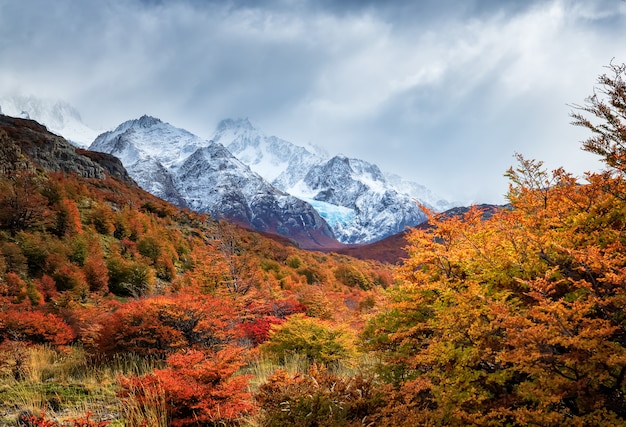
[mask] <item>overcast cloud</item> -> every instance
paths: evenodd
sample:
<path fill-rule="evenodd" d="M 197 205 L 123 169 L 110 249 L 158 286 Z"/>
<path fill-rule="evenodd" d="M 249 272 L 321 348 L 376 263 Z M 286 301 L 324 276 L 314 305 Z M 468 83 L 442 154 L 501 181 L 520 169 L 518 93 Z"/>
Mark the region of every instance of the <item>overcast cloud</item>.
<path fill-rule="evenodd" d="M 248 117 L 264 131 L 302 145 L 310 141 L 333 154 L 340 153 L 377 163 L 382 168 L 423 184 L 447 198 L 464 202 L 503 202 L 508 185 L 503 173 L 514 163 L 514 152 L 544 161 L 548 168 L 564 167 L 575 174 L 601 167 L 595 156 L 579 150 L 586 131 L 570 126 L 570 104 L 582 103 L 609 62 L 626 63 L 626 2 L 619 0 L 580 0 L 512 1 L 501 0 L 351 1 L 275 0 L 260 1 L 54 0 L 0 0 L 0 96 L 15 93 L 65 99 L 77 108 L 88 125 L 105 129 L 147 113 L 209 139 L 220 118 Z"/>

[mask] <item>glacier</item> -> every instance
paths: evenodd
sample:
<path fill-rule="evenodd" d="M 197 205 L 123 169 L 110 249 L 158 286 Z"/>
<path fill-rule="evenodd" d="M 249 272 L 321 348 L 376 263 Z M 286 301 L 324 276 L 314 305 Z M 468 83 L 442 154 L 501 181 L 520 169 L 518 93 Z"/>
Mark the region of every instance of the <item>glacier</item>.
<path fill-rule="evenodd" d="M 324 218 L 331 228 L 346 227 L 354 221 L 355 217 L 355 213 L 354 209 L 348 208 L 317 200 L 304 198 L 303 200 L 311 204 L 316 211 Z"/>

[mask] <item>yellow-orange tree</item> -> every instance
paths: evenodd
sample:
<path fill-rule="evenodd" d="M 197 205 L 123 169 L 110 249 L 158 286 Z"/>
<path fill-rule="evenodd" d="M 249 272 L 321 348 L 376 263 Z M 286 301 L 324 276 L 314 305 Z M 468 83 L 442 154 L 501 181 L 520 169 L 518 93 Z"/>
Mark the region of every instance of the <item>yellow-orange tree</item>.
<path fill-rule="evenodd" d="M 561 169 L 547 173 L 540 162 L 527 160 L 518 154 L 519 167 L 509 170 L 511 205 L 487 218 L 476 208 L 462 217 L 434 218 L 432 229 L 411 231 L 409 238 L 409 257 L 398 273 L 404 284 L 390 292 L 390 308 L 370 322 L 363 337 L 368 347 L 382 355 L 381 373 L 397 387 L 386 409 L 378 415 L 391 425 L 626 425 L 625 379 L 626 375 L 626 197 L 622 159 L 626 158 L 626 113 L 625 66 L 610 66 L 615 76 L 599 78 L 600 90 L 575 117 L 576 123 L 590 128 L 595 135 L 582 147 L 603 156 L 609 171 L 587 175 L 582 183 Z M 587 111 L 606 123 L 595 124 L 581 116 Z"/>

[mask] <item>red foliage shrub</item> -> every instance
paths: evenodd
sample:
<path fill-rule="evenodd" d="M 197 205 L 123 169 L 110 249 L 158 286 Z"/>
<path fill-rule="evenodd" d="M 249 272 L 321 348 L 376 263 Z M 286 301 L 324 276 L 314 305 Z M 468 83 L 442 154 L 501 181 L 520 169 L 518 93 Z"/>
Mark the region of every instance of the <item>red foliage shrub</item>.
<path fill-rule="evenodd" d="M 268 339 L 270 330 L 272 325 L 278 325 L 283 323 L 286 317 L 298 313 L 305 313 L 307 310 L 306 306 L 295 300 L 289 299 L 282 299 L 273 301 L 258 303 L 252 303 L 247 308 L 248 313 L 252 314 L 252 319 L 241 324 L 241 329 L 245 337 L 251 340 L 255 346 L 264 342 Z"/>
<path fill-rule="evenodd" d="M 128 238 L 124 238 L 119 241 L 120 247 L 120 253 L 124 256 L 128 258 L 134 258 L 137 256 L 138 252 L 137 245 L 134 241 L 128 239 Z"/>
<path fill-rule="evenodd" d="M 49 301 L 58 297 L 58 292 L 56 288 L 56 284 L 53 278 L 49 276 L 44 274 L 40 279 L 35 279 L 35 284 L 40 293 L 42 294 L 45 302 L 49 302 Z"/>
<path fill-rule="evenodd" d="M 92 304 L 81 304 L 74 301 L 67 302 L 63 307 L 59 308 L 58 315 L 76 332 L 76 338 L 82 345 L 85 350 L 90 353 L 97 353 L 102 327 L 103 319 L 110 315 L 110 312 L 117 303 L 104 300 L 94 300 Z"/>
<path fill-rule="evenodd" d="M 280 300 L 274 301 L 269 304 L 271 310 L 270 314 L 277 317 L 282 319 L 293 314 L 300 313 L 306 313 L 307 307 L 301 303 L 297 301 L 289 299 L 284 300 Z"/>
<path fill-rule="evenodd" d="M 283 319 L 293 314 L 300 313 L 306 313 L 307 307 L 298 301 L 291 299 L 283 299 L 251 304 L 247 307 L 248 312 L 258 316 L 271 316 L 277 318 Z"/>
<path fill-rule="evenodd" d="M 76 202 L 70 199 L 63 199 L 58 204 L 56 215 L 55 233 L 59 236 L 63 236 L 69 234 L 79 234 L 83 232 L 80 214 Z"/>
<path fill-rule="evenodd" d="M 4 285 L 0 284 L 0 295 L 7 297 L 11 303 L 18 304 L 24 301 L 27 297 L 27 286 L 25 282 L 21 278 L 19 275 L 13 272 L 7 273 Z"/>
<path fill-rule="evenodd" d="M 124 352 L 130 352 L 142 355 L 163 358 L 168 354 L 183 348 L 208 348 L 228 342 L 236 337 L 234 313 L 223 301 L 206 295 L 196 296 L 186 294 L 173 297 L 159 297 L 135 301 L 125 304 L 118 310 L 103 319 L 101 337 L 99 345 L 102 352 L 109 355 Z"/>
<path fill-rule="evenodd" d="M 123 389 L 122 398 L 148 399 L 148 390 L 160 389 L 165 393 L 169 418 L 173 427 L 208 425 L 234 425 L 239 418 L 254 413 L 256 408 L 248 391 L 248 381 L 250 376 L 234 375 L 243 364 L 240 349 L 230 347 L 215 353 L 192 350 L 167 356 L 167 369 L 154 369 L 154 372 L 141 377 L 124 378 L 120 379 Z"/>
<path fill-rule="evenodd" d="M 56 285 L 56 289 L 61 292 L 66 291 L 71 291 L 78 293 L 85 291 L 88 287 L 84 273 L 80 268 L 72 264 L 67 263 L 67 264 L 61 266 L 51 273 Z"/>
<path fill-rule="evenodd" d="M 269 333 L 272 325 L 277 325 L 282 324 L 285 320 L 272 316 L 267 316 L 255 319 L 252 321 L 243 323 L 241 326 L 243 332 L 246 338 L 250 339 L 255 346 L 266 341 L 269 337 Z"/>
<path fill-rule="evenodd" d="M 47 343 L 55 345 L 62 345 L 67 344 L 75 338 L 75 334 L 71 327 L 56 315 L 44 313 L 37 311 L 26 311 L 13 309 L 9 309 L 8 311 L 0 313 L 0 336 L 1 340 L 28 341 L 33 343 L 42 344 Z"/>
<path fill-rule="evenodd" d="M 83 268 L 84 275 L 91 292 L 95 292 L 104 294 L 108 292 L 108 282 L 109 280 L 108 269 L 101 253 L 90 253 L 86 259 Z"/>

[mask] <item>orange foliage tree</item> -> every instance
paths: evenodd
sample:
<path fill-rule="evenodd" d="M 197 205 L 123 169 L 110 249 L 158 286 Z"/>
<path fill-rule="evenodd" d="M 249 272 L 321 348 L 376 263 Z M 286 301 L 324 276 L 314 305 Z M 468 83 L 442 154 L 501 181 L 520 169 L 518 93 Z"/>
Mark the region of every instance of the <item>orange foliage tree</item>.
<path fill-rule="evenodd" d="M 70 343 L 75 337 L 75 334 L 71 327 L 64 322 L 61 318 L 53 314 L 44 313 L 39 311 L 29 311 L 22 308 L 21 309 L 13 308 L 0 313 L 0 340 L 22 341 L 43 344 L 62 345 Z"/>
<path fill-rule="evenodd" d="M 31 172 L 18 172 L 10 176 L 0 180 L 0 213 L 0 228 L 6 229 L 13 235 L 19 231 L 41 226 L 47 222 L 49 213 L 47 200 L 41 193 L 41 179 L 35 174 Z"/>
<path fill-rule="evenodd" d="M 397 425 L 435 424 L 440 425 L 620 425 L 626 423 L 626 322 L 623 315 L 626 301 L 626 236 L 624 232 L 626 213 L 626 190 L 621 159 L 626 158 L 626 92 L 624 84 L 625 67 L 612 67 L 616 75 L 599 79 L 609 100 L 592 97 L 588 111 L 609 123 L 598 126 L 575 115 L 579 123 L 591 128 L 596 135 L 584 147 L 604 156 L 608 166 L 614 168 L 605 173 L 587 174 L 583 184 L 561 169 L 547 172 L 540 162 L 527 160 L 518 154 L 519 168 L 509 170 L 511 209 L 504 208 L 490 216 L 475 208 L 462 217 L 435 217 L 429 230 L 413 230 L 409 236 L 409 258 L 398 271 L 404 285 L 389 291 L 389 308 L 370 322 L 363 336 L 367 346 L 386 360 L 380 371 L 398 390 L 383 413 L 387 423 Z"/>

